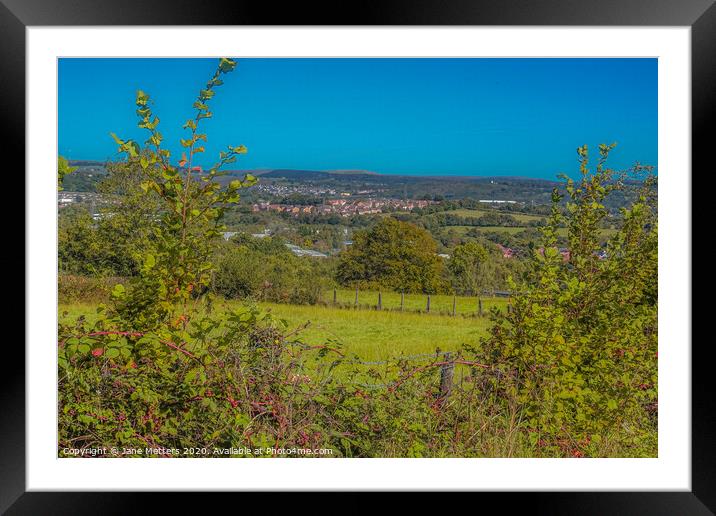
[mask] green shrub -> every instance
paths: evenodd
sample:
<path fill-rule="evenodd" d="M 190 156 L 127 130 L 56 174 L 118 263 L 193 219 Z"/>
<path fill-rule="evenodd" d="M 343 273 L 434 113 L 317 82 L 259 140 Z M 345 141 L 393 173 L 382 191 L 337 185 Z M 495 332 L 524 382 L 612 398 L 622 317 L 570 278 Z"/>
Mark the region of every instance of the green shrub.
<path fill-rule="evenodd" d="M 196 312 L 191 322 L 181 329 L 179 325 L 149 332 L 124 332 L 79 321 L 73 326 L 61 327 L 59 399 L 59 447 L 61 456 L 64 448 L 172 448 L 182 451 L 178 456 L 193 455 L 214 457 L 214 448 L 274 446 L 278 447 L 335 448 L 331 416 L 336 407 L 323 399 L 338 400 L 334 377 L 328 373 L 333 367 L 320 351 L 307 351 L 301 344 L 285 341 L 280 324 L 251 308 L 229 314 L 219 322 L 207 312 Z M 144 454 L 131 453 L 127 456 L 140 456 Z"/>
<path fill-rule="evenodd" d="M 116 277 L 94 277 L 63 274 L 58 275 L 58 300 L 60 304 L 67 304 L 83 302 L 108 302 L 110 294 L 115 285 L 126 280 L 126 278 Z"/>
<path fill-rule="evenodd" d="M 304 257 L 298 257 L 292 254 L 280 238 L 268 238 L 258 239 L 243 236 L 224 246 L 217 259 L 217 264 L 212 283 L 212 290 L 226 298 L 233 299 L 253 298 L 257 300 L 299 304 L 315 304 L 320 301 L 321 293 L 332 286 L 331 259 Z"/>
<path fill-rule="evenodd" d="M 518 288 L 524 293 L 513 297 L 513 312 L 497 316 L 490 338 L 484 343 L 485 360 L 495 365 L 501 374 L 490 387 L 500 392 L 505 403 L 517 403 L 522 407 L 525 426 L 533 446 L 546 456 L 569 454 L 599 456 L 606 441 L 618 447 L 625 456 L 656 455 L 657 361 L 657 212 L 653 196 L 655 177 L 646 178 L 641 196 L 631 207 L 623 211 L 624 226 L 606 247 L 606 258 L 600 259 L 598 226 L 607 214 L 602 201 L 612 191 L 621 188 L 623 178 L 604 166 L 611 146 L 602 145 L 596 172 L 588 172 L 586 147 L 580 148 L 581 178 L 578 183 L 567 179 L 568 204 L 564 217 L 558 208 L 560 197 L 555 191 L 552 217 L 544 230 L 544 251 L 535 253 L 537 266 L 534 280 Z M 556 248 L 556 228 L 564 218 L 569 229 L 570 260 L 566 263 Z"/>

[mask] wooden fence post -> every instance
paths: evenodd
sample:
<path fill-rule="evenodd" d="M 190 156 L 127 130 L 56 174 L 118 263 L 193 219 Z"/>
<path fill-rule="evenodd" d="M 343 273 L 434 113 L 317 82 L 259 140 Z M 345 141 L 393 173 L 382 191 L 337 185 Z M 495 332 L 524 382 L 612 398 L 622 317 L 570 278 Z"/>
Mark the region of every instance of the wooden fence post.
<path fill-rule="evenodd" d="M 382 309 L 382 298 L 381 293 L 382 292 L 378 291 L 378 298 L 377 309 L 380 310 Z"/>
<path fill-rule="evenodd" d="M 454 369 L 454 362 L 451 361 L 451 353 L 448 352 L 443 354 L 445 364 L 441 365 L 440 392 L 440 403 L 441 405 L 445 404 L 451 393 L 453 383 Z"/>
<path fill-rule="evenodd" d="M 356 308 L 358 305 L 358 289 L 356 286 L 355 295 L 355 301 L 354 303 Z"/>
<path fill-rule="evenodd" d="M 507 313 L 510 314 L 512 313 L 512 306 L 508 301 L 507 308 Z"/>
<path fill-rule="evenodd" d="M 482 301 L 480 297 L 478 297 L 478 312 L 480 317 L 484 316 L 483 315 L 483 308 Z"/>
<path fill-rule="evenodd" d="M 429 314 L 430 310 L 430 294 L 427 294 L 427 301 L 426 310 Z"/>
<path fill-rule="evenodd" d="M 337 290 L 338 289 L 334 288 L 333 295 L 333 304 L 336 305 L 337 303 Z"/>
<path fill-rule="evenodd" d="M 401 290 L 401 297 L 400 310 L 403 311 L 404 309 L 404 291 Z"/>
<path fill-rule="evenodd" d="M 452 311 L 452 315 L 455 316 L 456 314 L 456 295 L 454 295 L 453 300 Z"/>

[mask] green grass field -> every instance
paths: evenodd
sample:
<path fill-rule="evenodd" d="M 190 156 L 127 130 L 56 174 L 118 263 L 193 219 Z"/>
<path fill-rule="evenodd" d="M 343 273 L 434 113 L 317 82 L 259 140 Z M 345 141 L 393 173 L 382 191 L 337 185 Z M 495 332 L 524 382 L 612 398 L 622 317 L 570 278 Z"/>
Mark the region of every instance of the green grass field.
<path fill-rule="evenodd" d="M 444 229 L 454 229 L 458 234 L 463 235 L 473 228 L 478 232 L 502 232 L 510 234 L 516 234 L 526 230 L 533 229 L 537 230 L 540 228 L 520 227 L 494 226 L 445 226 Z M 610 229 L 600 229 L 600 236 L 604 238 L 608 238 L 614 235 L 618 231 L 615 229 L 608 228 Z M 563 237 L 567 237 L 567 228 L 557 228 L 557 235 Z"/>
<path fill-rule="evenodd" d="M 444 228 L 449 230 L 454 229 L 458 234 L 463 235 L 472 229 L 474 229 L 479 232 L 503 232 L 511 234 L 515 234 L 532 228 L 524 227 L 493 226 L 445 226 Z M 559 228 L 558 233 L 564 229 L 564 235 L 566 235 L 566 228 Z"/>
<path fill-rule="evenodd" d="M 480 217 L 489 213 L 497 213 L 507 215 L 509 215 L 519 222 L 529 222 L 534 220 L 538 220 L 546 218 L 545 216 L 520 213 L 505 211 L 498 211 L 483 209 L 472 209 L 463 208 L 446 211 L 443 213 L 464 217 Z"/>
<path fill-rule="evenodd" d="M 309 325 L 297 335 L 303 342 L 313 345 L 324 345 L 332 341 L 340 342 L 347 352 L 357 354 L 362 360 L 375 361 L 415 354 L 432 353 L 438 348 L 443 351 L 454 351 L 463 343 L 475 345 L 485 335 L 491 323 L 488 317 L 457 316 L 385 310 L 342 308 L 318 305 L 294 305 L 271 303 L 259 303 L 259 307 L 280 320 L 286 320 L 288 331 L 292 331 L 307 323 Z M 59 305 L 60 322 L 71 320 L 82 314 L 91 320 L 95 312 L 95 305 L 87 303 Z M 242 306 L 242 301 L 233 301 L 220 302 L 218 309 L 238 308 Z M 487 300 L 483 305 L 486 311 L 489 306 L 505 306 L 506 300 Z M 450 296 L 434 296 L 445 306 L 453 301 Z M 467 310 L 467 299 L 474 303 L 474 298 L 457 298 L 465 303 L 462 309 Z M 406 301 L 417 303 L 419 296 L 406 296 Z"/>
<path fill-rule="evenodd" d="M 325 344 L 332 340 L 340 342 L 346 351 L 356 354 L 364 360 L 384 360 L 405 355 L 432 353 L 438 348 L 443 351 L 453 351 L 464 343 L 476 345 L 480 338 L 486 335 L 490 322 L 488 318 L 435 315 L 389 311 L 340 309 L 327 306 L 314 306 L 261 303 L 261 308 L 288 322 L 289 330 L 309 322 L 308 327 L 300 333 L 302 341 L 315 345 Z"/>

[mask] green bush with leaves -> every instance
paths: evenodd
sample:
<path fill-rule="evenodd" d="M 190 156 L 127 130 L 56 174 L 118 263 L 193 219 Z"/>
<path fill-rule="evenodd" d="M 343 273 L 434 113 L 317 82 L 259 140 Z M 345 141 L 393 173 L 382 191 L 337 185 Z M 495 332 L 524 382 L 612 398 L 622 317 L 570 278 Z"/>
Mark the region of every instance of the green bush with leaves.
<path fill-rule="evenodd" d="M 447 290 L 442 278 L 444 265 L 441 258 L 437 256 L 437 245 L 428 231 L 409 223 L 402 222 L 391 217 L 385 217 L 369 230 L 356 232 L 353 237 L 353 244 L 341 253 L 337 271 L 337 281 L 343 285 L 377 290 L 381 288 L 410 293 L 437 293 Z"/>
<path fill-rule="evenodd" d="M 508 280 L 511 276 L 516 278 L 521 276 L 525 270 L 525 265 L 523 260 L 516 258 L 504 258 L 497 246 L 490 242 L 483 242 L 472 241 L 456 246 L 447 262 L 447 269 L 450 274 L 449 281 L 455 293 L 462 295 L 477 295 L 484 291 L 497 290 L 504 290 L 508 288 Z"/>
<path fill-rule="evenodd" d="M 228 299 L 242 299 L 249 298 L 260 301 L 300 304 L 315 304 L 319 302 L 322 293 L 333 285 L 331 278 L 333 274 L 332 260 L 322 258 L 296 257 L 285 245 L 280 237 L 254 238 L 249 235 L 239 234 L 220 249 L 216 259 L 216 267 L 212 282 L 212 291 Z"/>
<path fill-rule="evenodd" d="M 60 191 L 64 188 L 62 187 L 65 176 L 66 176 L 74 172 L 79 167 L 70 167 L 67 159 L 62 156 L 58 156 L 58 190 Z"/>
<path fill-rule="evenodd" d="M 105 276 L 97 277 L 82 275 L 62 274 L 58 276 L 58 299 L 60 304 L 83 303 L 103 303 L 107 301 L 113 289 L 117 284 L 126 282 L 126 278 Z"/>
<path fill-rule="evenodd" d="M 522 407 L 525 427 L 532 443 L 542 455 L 602 456 L 610 453 L 607 446 L 615 446 L 628 456 L 654 455 L 656 451 L 657 365 L 657 212 L 654 192 L 655 177 L 649 174 L 637 201 L 622 213 L 624 224 L 605 249 L 600 248 L 598 228 L 607 213 L 603 201 L 608 194 L 623 187 L 624 176 L 606 167 L 606 160 L 613 145 L 602 145 L 595 172 L 589 171 L 587 146 L 578 149 L 581 176 L 578 183 L 564 176 L 568 198 L 565 213 L 559 208 L 560 196 L 554 191 L 552 216 L 544 230 L 544 248 L 536 252 L 537 268 L 531 282 L 514 288 L 524 292 L 513 298 L 513 310 L 510 314 L 496 316 L 496 322 L 483 348 L 484 360 L 496 365 L 500 374 L 490 387 L 502 393 L 504 402 L 516 402 Z M 556 246 L 556 229 L 562 221 L 567 224 L 570 256 L 566 263 Z M 632 171 L 640 173 L 651 169 L 637 165 Z"/>

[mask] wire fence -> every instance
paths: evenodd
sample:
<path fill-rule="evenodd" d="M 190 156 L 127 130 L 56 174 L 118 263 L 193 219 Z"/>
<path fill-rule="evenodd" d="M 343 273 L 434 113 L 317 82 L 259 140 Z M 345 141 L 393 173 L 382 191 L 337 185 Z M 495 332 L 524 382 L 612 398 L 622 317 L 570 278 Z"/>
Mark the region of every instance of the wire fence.
<path fill-rule="evenodd" d="M 350 290 L 334 288 L 323 296 L 321 304 L 338 308 L 349 309 L 396 311 L 401 312 L 476 317 L 486 316 L 493 309 L 510 312 L 512 292 L 493 290 L 485 290 L 470 296 L 427 294 L 410 294 L 403 291 L 361 291 L 360 289 Z"/>
<path fill-rule="evenodd" d="M 453 351 L 440 351 L 432 353 L 424 353 L 409 355 L 403 355 L 391 360 L 373 361 L 355 361 L 351 364 L 372 366 L 393 364 L 397 365 L 406 361 L 413 361 L 417 362 L 428 357 L 434 359 L 429 363 L 421 366 L 417 365 L 411 370 L 392 381 L 385 383 L 368 383 L 357 381 L 352 382 L 353 384 L 366 389 L 395 389 L 402 383 L 419 372 L 424 371 L 432 367 L 439 368 L 440 372 L 440 398 L 447 399 L 451 393 L 454 380 L 455 366 L 460 365 L 487 370 L 489 366 L 476 362 L 463 359 Z M 464 379 L 464 374 L 460 379 L 461 385 Z"/>

